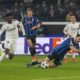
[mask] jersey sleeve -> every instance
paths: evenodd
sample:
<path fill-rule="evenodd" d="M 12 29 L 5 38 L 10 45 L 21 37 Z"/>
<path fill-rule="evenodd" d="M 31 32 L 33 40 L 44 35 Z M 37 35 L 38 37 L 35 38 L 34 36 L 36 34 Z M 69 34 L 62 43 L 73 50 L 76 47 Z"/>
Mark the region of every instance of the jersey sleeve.
<path fill-rule="evenodd" d="M 37 17 L 33 18 L 36 19 L 34 21 L 35 25 L 38 25 L 39 23 L 39 21 Z"/>
<path fill-rule="evenodd" d="M 69 38 L 67 44 L 70 46 L 74 46 L 74 43 L 72 38 Z"/>
<path fill-rule="evenodd" d="M 77 33 L 80 34 L 80 23 L 78 29 Z"/>
<path fill-rule="evenodd" d="M 66 25 L 64 28 L 63 32 L 66 36 L 68 33 L 69 25 Z"/>
<path fill-rule="evenodd" d="M 25 35 L 25 31 L 22 23 L 21 21 L 18 25 L 19 25 L 19 30 L 22 31 L 23 35 Z"/>
<path fill-rule="evenodd" d="M 25 35 L 24 27 L 23 26 L 22 22 L 21 22 L 17 20 L 16 19 L 15 23 L 18 27 L 19 31 L 22 31 L 23 35 Z"/>

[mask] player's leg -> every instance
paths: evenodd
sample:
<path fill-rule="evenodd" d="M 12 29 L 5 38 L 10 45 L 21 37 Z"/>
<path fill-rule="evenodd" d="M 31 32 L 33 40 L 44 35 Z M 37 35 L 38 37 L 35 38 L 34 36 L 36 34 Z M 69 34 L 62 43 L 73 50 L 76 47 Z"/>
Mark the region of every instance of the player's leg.
<path fill-rule="evenodd" d="M 35 55 L 36 55 L 35 47 L 36 41 L 36 37 L 35 36 L 29 37 L 31 36 L 27 36 L 27 41 L 29 46 L 30 54 L 31 52 L 32 61 L 36 61 L 37 59 Z"/>
<path fill-rule="evenodd" d="M 53 59 L 54 57 L 53 63 L 49 64 L 49 67 L 55 68 L 62 64 L 62 61 L 65 55 L 61 54 L 57 55 L 57 54 L 54 50 L 52 54 L 53 55 L 48 56 L 49 60 Z"/>
<path fill-rule="evenodd" d="M 77 52 L 73 52 L 72 56 L 72 60 L 73 62 L 77 62 L 76 55 L 77 54 L 79 54 Z M 79 46 L 79 44 L 77 44 L 76 47 L 78 49 L 80 49 Z"/>
<path fill-rule="evenodd" d="M 11 45 L 9 55 L 9 59 L 13 59 L 16 48 L 16 40 L 13 40 Z"/>
<path fill-rule="evenodd" d="M 32 39 L 28 39 L 27 41 L 29 45 L 29 49 L 31 54 L 32 59 L 32 63 L 33 61 L 37 61 L 36 60 L 35 52 L 36 54 L 35 49 L 34 43 L 30 40 Z"/>
<path fill-rule="evenodd" d="M 59 63 L 58 62 L 56 63 L 56 56 L 57 56 L 55 51 L 54 50 L 46 57 L 48 58 L 43 59 L 41 62 L 41 63 L 46 62 L 48 62 L 49 66 L 47 67 L 57 67 L 57 65 L 55 65 Z M 50 62 L 54 59 L 54 63 Z"/>
<path fill-rule="evenodd" d="M 28 64 L 27 63 L 27 67 L 30 67 L 34 65 L 39 64 L 39 62 L 37 60 L 36 55 L 35 46 L 36 42 L 35 37 L 27 37 L 27 41 L 29 46 L 29 49 L 31 54 L 32 62 Z"/>
<path fill-rule="evenodd" d="M 36 37 L 34 35 L 31 39 L 33 46 L 33 50 L 32 61 L 36 61 L 37 60 L 36 53 L 35 44 L 36 46 Z"/>
<path fill-rule="evenodd" d="M 8 56 L 9 59 L 10 48 L 11 46 L 11 41 L 10 40 L 6 40 L 5 43 L 4 48 L 5 46 L 5 56 Z"/>
<path fill-rule="evenodd" d="M 14 41 L 10 40 L 6 40 L 5 45 L 5 53 L 8 58 L 11 59 L 13 58 L 13 48 L 12 50 L 13 45 L 14 45 L 16 44 L 12 42 Z M 15 46 L 15 47 L 16 47 L 17 46 Z"/>
<path fill-rule="evenodd" d="M 54 68 L 55 68 L 62 64 L 62 60 L 58 58 L 55 58 L 52 64 L 49 64 L 49 67 Z"/>
<path fill-rule="evenodd" d="M 74 52 L 71 50 L 70 49 L 64 57 L 64 63 L 67 63 L 68 61 L 68 57 L 67 59 L 68 55 L 68 54 L 72 54 Z"/>
<path fill-rule="evenodd" d="M 74 52 L 73 52 L 72 56 L 72 60 L 73 62 L 77 62 L 76 55 L 78 53 Z"/>
<path fill-rule="evenodd" d="M 68 52 L 64 57 L 64 63 L 67 63 L 68 59 L 67 56 L 68 58 Z"/>

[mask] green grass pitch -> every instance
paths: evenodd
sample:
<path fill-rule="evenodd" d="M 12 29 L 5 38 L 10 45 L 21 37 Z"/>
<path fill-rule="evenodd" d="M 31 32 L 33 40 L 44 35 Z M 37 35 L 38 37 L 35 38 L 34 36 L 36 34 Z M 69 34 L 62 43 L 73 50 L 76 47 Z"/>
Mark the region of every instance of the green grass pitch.
<path fill-rule="evenodd" d="M 68 63 L 64 64 L 63 62 L 63 65 L 53 69 L 49 68 L 50 69 L 43 69 L 36 67 L 27 68 L 25 67 L 26 63 L 30 62 L 31 61 L 31 57 L 29 56 L 15 56 L 13 60 L 9 61 L 11 60 L 6 60 L 6 59 L 2 62 L 0 64 L 0 80 L 80 80 L 80 57 L 77 57 L 78 61 L 77 63 L 72 62 L 71 59 L 70 57 Z M 39 59 L 44 57 L 46 56 L 38 56 Z"/>

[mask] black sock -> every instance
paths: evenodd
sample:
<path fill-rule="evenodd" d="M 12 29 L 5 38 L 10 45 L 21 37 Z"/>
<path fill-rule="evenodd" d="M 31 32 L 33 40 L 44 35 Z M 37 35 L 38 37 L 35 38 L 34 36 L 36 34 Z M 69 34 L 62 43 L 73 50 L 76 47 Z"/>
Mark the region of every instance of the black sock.
<path fill-rule="evenodd" d="M 34 56 L 36 52 L 34 47 L 30 47 L 29 49 L 32 57 Z"/>
<path fill-rule="evenodd" d="M 9 53 L 9 57 L 10 61 L 12 58 L 13 60 L 14 54 Z"/>

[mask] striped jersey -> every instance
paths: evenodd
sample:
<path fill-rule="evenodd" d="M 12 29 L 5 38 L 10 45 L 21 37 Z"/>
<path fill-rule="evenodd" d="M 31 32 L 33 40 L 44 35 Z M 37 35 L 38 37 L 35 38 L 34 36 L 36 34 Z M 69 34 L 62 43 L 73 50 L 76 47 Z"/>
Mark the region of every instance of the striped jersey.
<path fill-rule="evenodd" d="M 26 16 L 23 18 L 23 22 L 25 33 L 27 36 L 36 36 L 37 35 L 37 31 L 36 30 L 32 30 L 32 26 L 33 27 L 38 25 L 38 19 L 34 16 L 30 17 Z"/>
<path fill-rule="evenodd" d="M 53 51 L 55 51 L 57 56 L 61 57 L 65 57 L 64 56 L 67 52 L 68 51 L 70 50 L 70 46 L 75 46 L 77 49 L 78 43 L 77 44 L 73 38 L 69 38 L 65 40 L 61 43 L 61 44 L 53 49 Z"/>
<path fill-rule="evenodd" d="M 75 38 L 76 35 L 80 33 L 79 30 L 80 32 L 80 27 L 78 23 L 77 22 L 73 23 L 72 22 L 68 24 L 67 24 L 64 29 L 63 31 L 66 36 L 67 34 L 67 37 L 70 37 Z"/>

